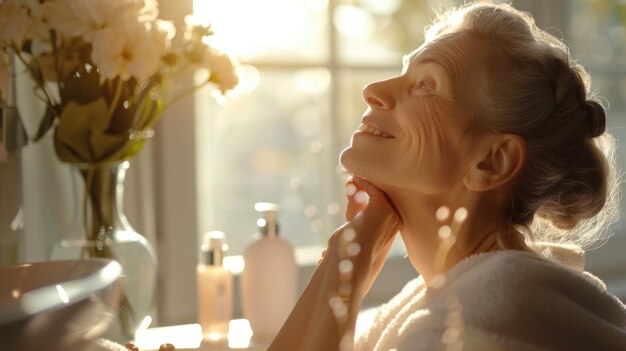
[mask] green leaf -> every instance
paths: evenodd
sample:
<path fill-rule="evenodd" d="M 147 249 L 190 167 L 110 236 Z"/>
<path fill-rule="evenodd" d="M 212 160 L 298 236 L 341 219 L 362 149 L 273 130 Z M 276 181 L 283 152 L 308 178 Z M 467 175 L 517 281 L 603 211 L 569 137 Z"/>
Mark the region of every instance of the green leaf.
<path fill-rule="evenodd" d="M 95 69 L 91 69 L 90 71 L 85 70 L 81 70 L 81 75 L 72 79 L 66 81 L 66 84 L 61 88 L 60 92 L 62 101 L 74 101 L 79 104 L 85 104 L 90 103 L 101 97 L 101 92 L 100 79 L 99 75 Z"/>
<path fill-rule="evenodd" d="M 111 133 L 128 133 L 129 130 L 133 128 L 134 121 L 133 121 L 135 110 L 133 105 L 129 108 L 124 108 L 123 104 L 118 104 L 111 118 L 110 124 L 108 130 Z"/>
<path fill-rule="evenodd" d="M 122 161 L 136 155 L 141 150 L 147 139 L 143 138 L 131 138 L 129 129 L 116 133 L 111 132 L 110 125 L 112 121 L 108 114 L 108 106 L 103 97 L 89 104 L 79 104 L 74 101 L 70 101 L 61 112 L 55 134 L 55 150 L 60 160 L 69 163 L 109 163 Z"/>
<path fill-rule="evenodd" d="M 92 135 L 103 134 L 108 127 L 108 107 L 104 99 L 102 98 L 88 104 L 80 104 L 74 101 L 68 102 L 62 111 L 59 117 L 59 122 L 55 132 L 55 149 L 58 157 L 64 162 L 75 163 L 96 162 L 97 158 L 91 144 Z M 98 153 L 101 154 L 103 146 L 98 146 Z"/>

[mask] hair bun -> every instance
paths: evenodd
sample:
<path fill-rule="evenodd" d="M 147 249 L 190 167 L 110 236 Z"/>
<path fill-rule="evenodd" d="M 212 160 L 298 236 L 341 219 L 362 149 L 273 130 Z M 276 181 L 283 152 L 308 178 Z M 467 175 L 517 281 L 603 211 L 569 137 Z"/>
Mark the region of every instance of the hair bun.
<path fill-rule="evenodd" d="M 606 117 L 604 108 L 597 102 L 592 100 L 587 100 L 585 104 L 587 111 L 587 116 L 589 128 L 588 134 L 591 138 L 600 136 L 605 132 L 606 124 Z"/>

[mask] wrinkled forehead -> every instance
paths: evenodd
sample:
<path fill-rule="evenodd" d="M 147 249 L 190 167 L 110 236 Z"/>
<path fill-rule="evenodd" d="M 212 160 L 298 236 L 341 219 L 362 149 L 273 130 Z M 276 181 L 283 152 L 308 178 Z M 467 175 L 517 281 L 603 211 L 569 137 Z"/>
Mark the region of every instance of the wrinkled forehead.
<path fill-rule="evenodd" d="M 471 107 L 479 92 L 479 81 L 484 78 L 486 65 L 497 63 L 489 61 L 497 60 L 498 54 L 498 48 L 487 40 L 479 38 L 467 32 L 459 32 L 440 35 L 432 41 L 426 42 L 414 51 L 403 58 L 404 71 L 410 63 L 423 58 L 437 63 L 443 67 L 452 82 L 455 101 L 467 107 Z"/>

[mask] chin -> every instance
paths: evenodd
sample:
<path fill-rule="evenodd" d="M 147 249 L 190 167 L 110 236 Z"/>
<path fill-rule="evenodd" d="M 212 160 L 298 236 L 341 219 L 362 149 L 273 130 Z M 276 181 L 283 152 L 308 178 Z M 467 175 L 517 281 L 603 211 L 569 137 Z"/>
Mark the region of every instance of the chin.
<path fill-rule="evenodd" d="M 365 160 L 361 159 L 363 155 L 360 155 L 357 151 L 350 147 L 346 147 L 340 154 L 339 159 L 339 163 L 349 174 L 354 175 L 361 178 L 367 179 L 371 181 L 373 178 L 377 178 L 372 173 L 374 170 L 373 165 Z"/>
<path fill-rule="evenodd" d="M 352 174 L 356 174 L 354 169 L 355 164 L 354 160 L 355 156 L 354 154 L 354 150 L 352 150 L 350 146 L 342 150 L 339 156 L 339 163 L 348 173 Z"/>

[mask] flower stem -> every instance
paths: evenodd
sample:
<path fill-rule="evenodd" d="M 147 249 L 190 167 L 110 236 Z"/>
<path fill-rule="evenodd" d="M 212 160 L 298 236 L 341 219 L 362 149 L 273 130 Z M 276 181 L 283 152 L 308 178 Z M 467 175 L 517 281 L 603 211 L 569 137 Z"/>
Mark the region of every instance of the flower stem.
<path fill-rule="evenodd" d="M 87 169 L 85 179 L 85 190 L 83 197 L 83 221 L 84 225 L 85 233 L 86 234 L 91 236 L 91 234 L 88 217 L 88 209 L 89 209 L 88 205 L 90 197 L 90 193 L 92 188 L 94 171 L 93 169 Z M 94 238 L 88 238 L 93 240 Z"/>
<path fill-rule="evenodd" d="M 137 121 L 135 125 L 135 130 L 144 130 L 146 125 L 150 124 L 149 118 L 151 114 L 151 111 L 146 112 L 146 109 L 150 108 L 150 104 L 148 102 L 150 98 L 150 94 L 146 94 L 141 101 L 138 109 L 137 110 L 138 115 Z"/>
<path fill-rule="evenodd" d="M 121 96 L 123 85 L 122 79 L 121 78 L 117 78 L 117 84 L 115 90 L 115 94 L 113 99 L 109 107 L 109 110 L 107 114 L 107 120 L 110 120 L 117 107 L 117 105 Z"/>
<path fill-rule="evenodd" d="M 199 89 L 205 86 L 211 82 L 210 77 L 207 80 L 184 91 L 180 94 L 175 97 L 167 103 L 164 107 L 162 112 L 169 108 L 169 107 L 177 102 L 183 98 L 189 95 Z"/>
<path fill-rule="evenodd" d="M 20 51 L 13 47 L 12 46 L 13 53 L 26 68 L 27 68 L 30 73 L 31 77 L 35 78 L 39 76 L 19 53 Z M 43 101 L 52 108 L 55 106 L 55 105 L 51 97 L 40 80 L 41 79 L 35 79 L 37 86 L 37 88 L 41 90 L 45 96 L 46 100 L 47 101 Z"/>

